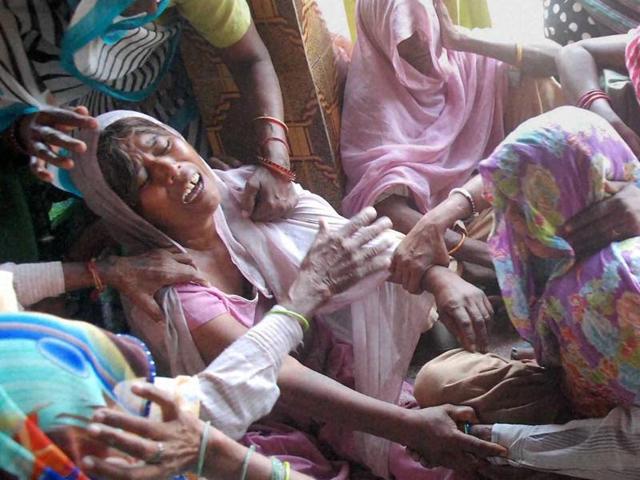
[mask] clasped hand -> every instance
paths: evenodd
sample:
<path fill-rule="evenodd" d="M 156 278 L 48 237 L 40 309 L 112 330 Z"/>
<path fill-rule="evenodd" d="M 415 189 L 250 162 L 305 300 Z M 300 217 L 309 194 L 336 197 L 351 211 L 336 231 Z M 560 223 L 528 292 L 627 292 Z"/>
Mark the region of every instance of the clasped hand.
<path fill-rule="evenodd" d="M 466 422 L 477 423 L 477 418 L 473 408 L 446 404 L 441 406 L 427 408 L 411 411 L 414 428 L 409 428 L 417 437 L 407 443 L 407 447 L 413 458 L 428 467 L 442 466 L 467 473 L 472 474 L 481 466 L 481 459 L 494 456 L 504 456 L 508 453 L 504 447 L 462 432 L 457 426 Z"/>

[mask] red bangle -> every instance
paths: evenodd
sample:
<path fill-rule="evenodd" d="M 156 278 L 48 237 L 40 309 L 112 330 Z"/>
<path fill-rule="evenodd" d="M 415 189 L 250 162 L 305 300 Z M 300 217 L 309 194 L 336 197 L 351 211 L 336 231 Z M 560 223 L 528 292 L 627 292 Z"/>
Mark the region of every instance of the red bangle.
<path fill-rule="evenodd" d="M 273 136 L 270 136 L 263 140 L 260 146 L 261 152 L 264 156 L 265 155 L 264 148 L 268 143 L 272 141 L 276 141 L 282 143 L 287 148 L 287 152 L 290 153 L 290 150 L 288 140 Z"/>
<path fill-rule="evenodd" d="M 291 182 L 295 181 L 296 177 L 295 173 L 288 169 L 267 159 L 262 157 L 258 157 L 260 164 L 272 172 L 277 174 L 281 176 L 287 180 Z"/>
<path fill-rule="evenodd" d="M 285 122 L 284 122 L 276 117 L 271 116 L 267 115 L 260 115 L 262 116 L 255 117 L 254 120 L 255 121 L 261 120 L 281 126 L 285 131 L 288 135 L 289 130 L 288 127 Z"/>
<path fill-rule="evenodd" d="M 94 283 L 94 289 L 91 294 L 92 300 L 96 301 L 100 295 L 106 288 L 100 277 L 99 273 L 97 269 L 96 259 L 92 257 L 92 259 L 88 261 L 86 266 L 88 270 L 92 276 Z"/>
<path fill-rule="evenodd" d="M 604 99 L 610 102 L 610 98 L 603 90 L 599 89 L 593 89 L 583 94 L 580 98 L 577 103 L 577 107 L 585 109 L 589 109 L 594 102 L 599 99 Z"/>

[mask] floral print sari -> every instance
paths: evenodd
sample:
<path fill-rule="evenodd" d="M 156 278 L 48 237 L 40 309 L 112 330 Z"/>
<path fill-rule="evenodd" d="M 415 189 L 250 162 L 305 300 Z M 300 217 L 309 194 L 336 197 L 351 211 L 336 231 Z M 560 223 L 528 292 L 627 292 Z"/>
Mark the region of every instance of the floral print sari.
<path fill-rule="evenodd" d="M 565 392 L 577 415 L 601 416 L 617 405 L 640 405 L 640 237 L 613 243 L 590 257 L 577 261 L 572 248 L 557 230 L 574 215 L 607 196 L 605 180 L 634 182 L 640 186 L 640 165 L 632 152 L 608 123 L 594 114 L 571 107 L 563 107 L 526 122 L 505 139 L 489 158 L 479 165 L 487 195 L 494 206 L 496 222 L 490 245 L 499 282 L 511 321 L 522 336 L 534 345 L 539 362 L 545 366 L 562 368 Z"/>

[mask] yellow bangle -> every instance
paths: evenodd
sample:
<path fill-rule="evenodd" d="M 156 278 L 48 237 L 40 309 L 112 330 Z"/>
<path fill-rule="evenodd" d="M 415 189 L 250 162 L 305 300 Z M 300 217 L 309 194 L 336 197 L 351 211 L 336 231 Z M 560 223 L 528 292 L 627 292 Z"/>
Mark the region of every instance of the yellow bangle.
<path fill-rule="evenodd" d="M 522 67 L 524 51 L 523 53 L 523 47 L 521 43 L 516 43 L 515 48 L 516 46 L 516 59 L 515 66 L 519 69 Z"/>
<path fill-rule="evenodd" d="M 310 327 L 309 321 L 302 315 L 296 312 L 280 307 L 278 308 L 274 308 L 269 311 L 269 313 L 274 314 L 282 314 L 290 317 L 295 319 L 299 323 L 302 328 L 302 330 L 306 332 Z"/>

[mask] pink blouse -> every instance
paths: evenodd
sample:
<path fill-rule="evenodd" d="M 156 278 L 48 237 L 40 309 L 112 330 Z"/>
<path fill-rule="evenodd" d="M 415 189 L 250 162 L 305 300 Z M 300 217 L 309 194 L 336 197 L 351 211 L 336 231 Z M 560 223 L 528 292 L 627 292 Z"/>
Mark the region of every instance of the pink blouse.
<path fill-rule="evenodd" d="M 192 331 L 222 315 L 229 314 L 245 327 L 251 328 L 256 320 L 256 313 L 258 302 L 258 294 L 250 300 L 240 296 L 223 292 L 215 287 L 207 287 L 193 283 L 188 283 L 175 286 L 181 302 L 184 314 L 188 327 Z"/>

